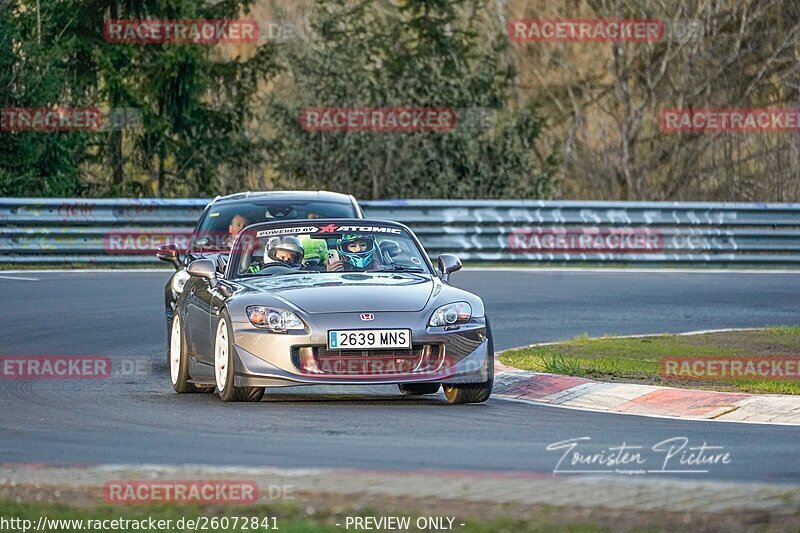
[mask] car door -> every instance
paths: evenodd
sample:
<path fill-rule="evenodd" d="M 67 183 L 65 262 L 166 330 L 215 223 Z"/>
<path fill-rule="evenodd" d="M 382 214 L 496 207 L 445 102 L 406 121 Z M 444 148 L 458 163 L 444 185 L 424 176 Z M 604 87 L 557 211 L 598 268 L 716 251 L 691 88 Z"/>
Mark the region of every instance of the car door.
<path fill-rule="evenodd" d="M 194 296 L 196 319 L 196 343 L 197 351 L 192 374 L 195 378 L 214 378 L 214 356 L 216 337 L 216 330 L 220 309 L 225 301 L 225 297 L 219 289 L 220 285 L 212 289 L 210 280 L 200 279 L 195 288 Z M 218 273 L 219 279 L 223 277 L 223 273 Z"/>
<path fill-rule="evenodd" d="M 215 325 L 215 318 L 211 313 L 210 307 L 212 298 L 210 281 L 202 278 L 194 278 L 190 294 L 187 295 L 187 322 L 191 337 L 194 357 L 197 368 L 201 370 L 204 366 L 213 365 L 213 347 L 214 333 L 212 329 Z"/>

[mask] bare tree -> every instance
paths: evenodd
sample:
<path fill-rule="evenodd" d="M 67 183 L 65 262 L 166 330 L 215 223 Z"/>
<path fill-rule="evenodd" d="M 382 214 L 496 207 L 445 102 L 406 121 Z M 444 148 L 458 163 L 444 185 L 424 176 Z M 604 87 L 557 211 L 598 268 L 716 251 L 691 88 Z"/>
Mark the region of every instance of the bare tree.
<path fill-rule="evenodd" d="M 799 137 L 797 133 L 678 133 L 661 131 L 660 111 L 670 108 L 754 108 L 799 106 L 797 79 L 800 30 L 799 9 L 777 0 L 566 0 L 559 5 L 531 3 L 508 7 L 513 17 L 658 19 L 663 22 L 664 38 L 649 42 L 575 43 L 542 43 L 518 44 L 517 60 L 526 92 L 546 101 L 545 115 L 551 118 L 550 140 L 562 139 L 563 195 L 568 197 L 638 199 L 798 200 Z"/>

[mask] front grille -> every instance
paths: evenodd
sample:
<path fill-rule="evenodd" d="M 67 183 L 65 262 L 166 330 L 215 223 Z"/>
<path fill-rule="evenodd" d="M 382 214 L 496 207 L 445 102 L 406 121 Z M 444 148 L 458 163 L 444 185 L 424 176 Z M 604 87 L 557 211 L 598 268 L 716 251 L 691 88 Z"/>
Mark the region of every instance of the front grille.
<path fill-rule="evenodd" d="M 323 346 L 300 347 L 293 350 L 295 364 L 303 373 L 340 376 L 382 376 L 435 371 L 441 362 L 441 351 L 439 345 L 419 345 L 408 349 L 348 350 L 329 350 Z"/>

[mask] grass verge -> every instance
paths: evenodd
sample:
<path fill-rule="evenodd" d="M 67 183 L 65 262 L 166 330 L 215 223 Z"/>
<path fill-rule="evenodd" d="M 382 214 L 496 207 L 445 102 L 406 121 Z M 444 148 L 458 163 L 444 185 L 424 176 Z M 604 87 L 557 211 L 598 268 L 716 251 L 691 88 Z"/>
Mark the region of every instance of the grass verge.
<path fill-rule="evenodd" d="M 503 363 L 520 369 L 591 378 L 600 381 L 618 381 L 667 386 L 756 393 L 800 394 L 800 381 L 789 379 L 710 380 L 704 379 L 665 379 L 661 374 L 661 358 L 666 357 L 716 358 L 735 357 L 800 356 L 800 326 L 776 326 L 750 331 L 738 331 L 691 335 L 665 335 L 635 338 L 619 338 L 611 337 L 591 338 L 583 336 L 549 345 L 504 351 L 499 359 Z"/>
<path fill-rule="evenodd" d="M 28 531 L 35 530 L 41 517 L 45 517 L 45 530 L 64 533 L 91 531 L 112 531 L 134 531 L 171 532 L 175 531 L 234 532 L 242 531 L 263 532 L 276 531 L 306 533 L 322 533 L 372 529 L 384 530 L 372 522 L 370 527 L 355 528 L 356 518 L 407 517 L 409 526 L 402 531 L 435 531 L 439 528 L 417 528 L 417 519 L 449 515 L 446 511 L 431 515 L 412 512 L 398 512 L 366 508 L 336 513 L 336 509 L 319 509 L 315 507 L 282 504 L 278 506 L 262 505 L 245 506 L 149 505 L 122 506 L 100 505 L 77 507 L 61 503 L 39 502 L 17 502 L 0 500 L 3 518 L 18 518 L 16 530 L 28 523 Z M 601 526 L 585 514 L 564 518 L 553 509 L 541 516 L 516 519 L 508 517 L 457 519 L 443 528 L 457 531 L 483 533 L 504 533 L 544 531 L 563 531 L 592 533 L 612 530 L 607 525 Z M 139 526 L 122 520 L 139 522 Z M 351 523 L 345 522 L 349 515 Z"/>
<path fill-rule="evenodd" d="M 600 497 L 599 501 L 572 501 L 562 485 L 553 480 L 552 489 L 561 486 L 563 505 L 551 505 L 516 502 L 495 502 L 478 497 L 465 500 L 449 497 L 445 492 L 439 496 L 395 496 L 378 493 L 293 492 L 288 499 L 270 501 L 262 500 L 253 505 L 103 504 L 104 487 L 58 482 L 51 484 L 0 481 L 0 532 L 23 531 L 19 526 L 1 522 L 13 518 L 30 521 L 27 531 L 77 532 L 82 531 L 153 531 L 266 532 L 276 530 L 290 532 L 332 532 L 385 530 L 387 526 L 354 527 L 355 517 L 378 519 L 382 517 L 408 518 L 408 527 L 389 528 L 398 531 L 439 531 L 488 533 L 633 531 L 642 532 L 674 530 L 677 524 L 690 531 L 795 531 L 800 519 L 800 512 L 766 506 L 756 513 L 751 509 L 704 510 L 702 504 L 692 511 L 661 509 L 655 512 L 647 505 L 636 509 L 638 498 L 628 491 L 631 507 L 608 508 L 606 498 Z M 89 528 L 85 520 L 116 520 L 172 520 L 168 527 L 161 525 L 136 528 L 123 524 Z M 51 520 L 84 520 L 83 524 L 49 524 L 35 529 L 44 518 Z M 243 517 L 257 518 L 259 527 L 243 526 Z M 438 528 L 432 521 L 418 527 L 417 518 L 440 519 Z M 475 496 L 480 494 L 481 480 L 473 477 Z M 233 517 L 239 517 L 238 527 L 232 527 Z M 540 491 L 549 486 L 536 483 Z M 675 491 L 675 485 L 670 485 L 665 491 Z M 382 483 L 393 483 L 389 477 Z"/>
<path fill-rule="evenodd" d="M 247 506 L 153 505 L 116 506 L 106 505 L 85 505 L 0 499 L 0 520 L 18 519 L 16 523 L 9 522 L 2 531 L 35 531 L 41 519 L 46 521 L 41 531 L 64 533 L 112 531 L 123 533 L 132 531 L 173 532 L 200 531 L 214 533 L 252 532 L 325 533 L 372 530 L 385 531 L 446 531 L 470 533 L 499 533 L 554 532 L 591 533 L 616 531 L 647 532 L 669 531 L 678 523 L 690 530 L 705 531 L 757 530 L 762 533 L 789 531 L 797 523 L 798 515 L 764 513 L 755 518 L 745 513 L 659 512 L 577 507 L 533 506 L 522 507 L 512 504 L 485 505 L 450 501 L 438 501 L 435 507 L 429 506 L 424 513 L 417 512 L 399 502 L 381 502 L 373 506 L 355 508 L 336 504 L 276 505 L 262 504 Z M 371 527 L 355 527 L 352 521 L 347 525 L 347 516 L 354 518 L 408 517 L 409 527 L 385 529 L 372 522 Z M 444 521 L 440 527 L 417 527 L 417 518 L 439 518 L 448 516 L 455 518 L 451 525 Z M 121 520 L 137 520 L 139 524 L 126 523 Z M 234 529 L 234 517 L 239 517 L 238 525 Z M 167 523 L 158 524 L 159 520 L 171 520 Z M 242 525 L 245 518 L 249 520 L 247 526 Z"/>

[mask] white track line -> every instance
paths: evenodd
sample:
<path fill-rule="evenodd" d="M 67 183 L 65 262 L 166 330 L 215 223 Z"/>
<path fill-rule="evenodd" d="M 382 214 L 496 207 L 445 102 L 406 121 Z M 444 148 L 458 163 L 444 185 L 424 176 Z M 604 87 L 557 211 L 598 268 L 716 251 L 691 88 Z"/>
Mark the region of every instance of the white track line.
<path fill-rule="evenodd" d="M 17 276 L 12 276 L 0 275 L 0 279 L 12 280 L 27 281 L 40 281 L 40 279 L 36 278 Z"/>

